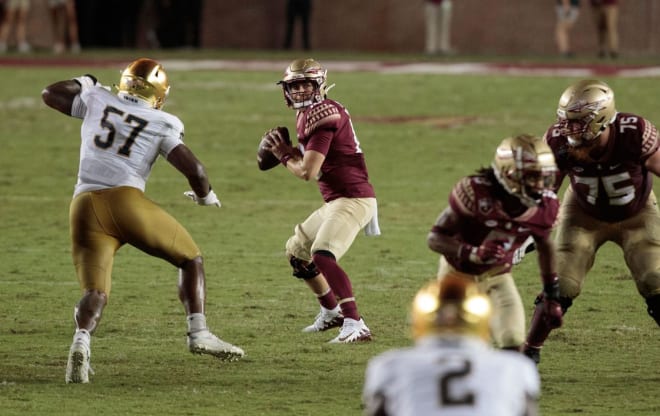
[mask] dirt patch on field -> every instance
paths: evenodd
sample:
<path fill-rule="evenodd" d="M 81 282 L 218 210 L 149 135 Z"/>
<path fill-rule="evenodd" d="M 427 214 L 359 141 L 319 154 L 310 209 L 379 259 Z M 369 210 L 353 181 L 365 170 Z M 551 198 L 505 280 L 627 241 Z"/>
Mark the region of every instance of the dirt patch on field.
<path fill-rule="evenodd" d="M 450 116 L 446 117 L 430 116 L 360 116 L 352 118 L 356 121 L 377 124 L 420 124 L 429 125 L 438 128 L 450 128 L 473 123 L 477 121 L 478 117 L 474 116 Z"/>

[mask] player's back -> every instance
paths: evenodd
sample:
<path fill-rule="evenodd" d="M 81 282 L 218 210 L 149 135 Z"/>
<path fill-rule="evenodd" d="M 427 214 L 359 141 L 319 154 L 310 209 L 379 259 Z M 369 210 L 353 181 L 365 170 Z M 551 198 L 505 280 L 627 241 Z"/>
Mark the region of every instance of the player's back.
<path fill-rule="evenodd" d="M 82 127 L 79 175 L 75 193 L 85 191 L 120 186 L 130 186 L 143 190 L 154 162 L 159 154 L 166 155 L 172 148 L 181 143 L 183 132 L 183 125 L 179 119 L 171 114 L 142 105 L 138 102 L 133 103 L 99 87 L 86 89 L 80 96 L 87 108 Z"/>
<path fill-rule="evenodd" d="M 490 349 L 481 340 L 456 338 L 448 339 L 427 338 L 419 341 L 415 348 L 392 351 L 375 358 L 370 364 L 365 385 L 365 394 L 379 391 L 386 396 L 386 409 L 389 416 L 417 415 L 468 416 L 495 416 L 534 415 L 540 384 L 536 368 L 529 359 L 517 353 Z"/>

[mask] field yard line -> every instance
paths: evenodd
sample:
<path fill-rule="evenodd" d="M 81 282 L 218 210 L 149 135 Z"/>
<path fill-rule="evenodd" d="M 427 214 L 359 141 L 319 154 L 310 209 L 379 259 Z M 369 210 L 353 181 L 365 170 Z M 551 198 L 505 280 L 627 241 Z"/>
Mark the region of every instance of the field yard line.
<path fill-rule="evenodd" d="M 404 62 L 372 61 L 346 61 L 329 59 L 322 62 L 329 70 L 339 72 L 376 72 L 388 74 L 420 74 L 473 75 L 554 76 L 588 77 L 607 76 L 632 78 L 639 77 L 660 77 L 660 66 L 634 66 L 613 64 L 585 64 L 527 63 L 523 64 L 509 63 L 447 62 Z M 187 71 L 200 70 L 221 70 L 270 71 L 281 72 L 291 61 L 285 60 L 216 59 L 164 59 L 160 61 L 169 70 Z M 37 58 L 3 57 L 0 60 L 0 67 L 88 67 L 121 68 L 127 63 L 118 59 L 70 58 L 55 59 Z"/>

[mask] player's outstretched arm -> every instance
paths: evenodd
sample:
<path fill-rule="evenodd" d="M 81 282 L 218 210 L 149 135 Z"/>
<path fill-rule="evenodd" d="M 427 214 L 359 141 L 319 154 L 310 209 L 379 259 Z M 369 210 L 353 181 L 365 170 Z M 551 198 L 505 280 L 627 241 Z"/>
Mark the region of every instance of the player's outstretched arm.
<path fill-rule="evenodd" d="M 203 165 L 188 147 L 184 144 L 179 144 L 168 154 L 167 161 L 186 177 L 193 191 L 185 192 L 185 195 L 192 199 L 200 205 L 214 205 L 220 208 L 221 204 L 215 193 L 211 188 L 206 171 Z"/>

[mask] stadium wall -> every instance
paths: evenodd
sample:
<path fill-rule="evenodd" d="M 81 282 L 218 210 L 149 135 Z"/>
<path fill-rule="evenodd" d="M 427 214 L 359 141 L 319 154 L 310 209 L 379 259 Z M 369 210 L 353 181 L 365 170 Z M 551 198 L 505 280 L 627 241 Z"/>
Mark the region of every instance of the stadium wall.
<path fill-rule="evenodd" d="M 423 0 L 314 0 L 311 21 L 311 42 L 313 50 L 336 51 L 358 51 L 411 53 L 422 52 L 424 43 Z M 463 55 L 553 55 L 557 54 L 554 40 L 555 0 L 453 0 L 453 45 Z M 222 49 L 280 49 L 284 41 L 286 0 L 207 0 L 202 3 L 201 20 L 199 26 L 199 46 L 203 48 Z M 100 42 L 98 33 L 93 41 L 83 33 L 83 46 L 119 47 L 134 46 L 148 48 L 144 29 L 158 24 L 154 16 L 143 12 L 139 6 L 148 2 L 128 1 L 79 0 L 78 7 L 85 7 L 81 14 L 81 29 L 90 28 L 104 34 Z M 621 0 L 620 22 L 619 27 L 622 57 L 660 56 L 660 0 Z M 583 0 L 578 24 L 572 35 L 575 53 L 584 56 L 595 56 L 597 51 L 595 26 L 588 0 Z M 36 48 L 49 48 L 52 44 L 52 35 L 46 0 L 32 0 L 29 22 L 29 39 Z M 126 17 L 138 20 L 133 39 L 127 39 Z M 299 21 L 294 36 L 294 49 L 301 49 Z M 177 29 L 179 25 L 170 23 L 169 31 Z"/>

